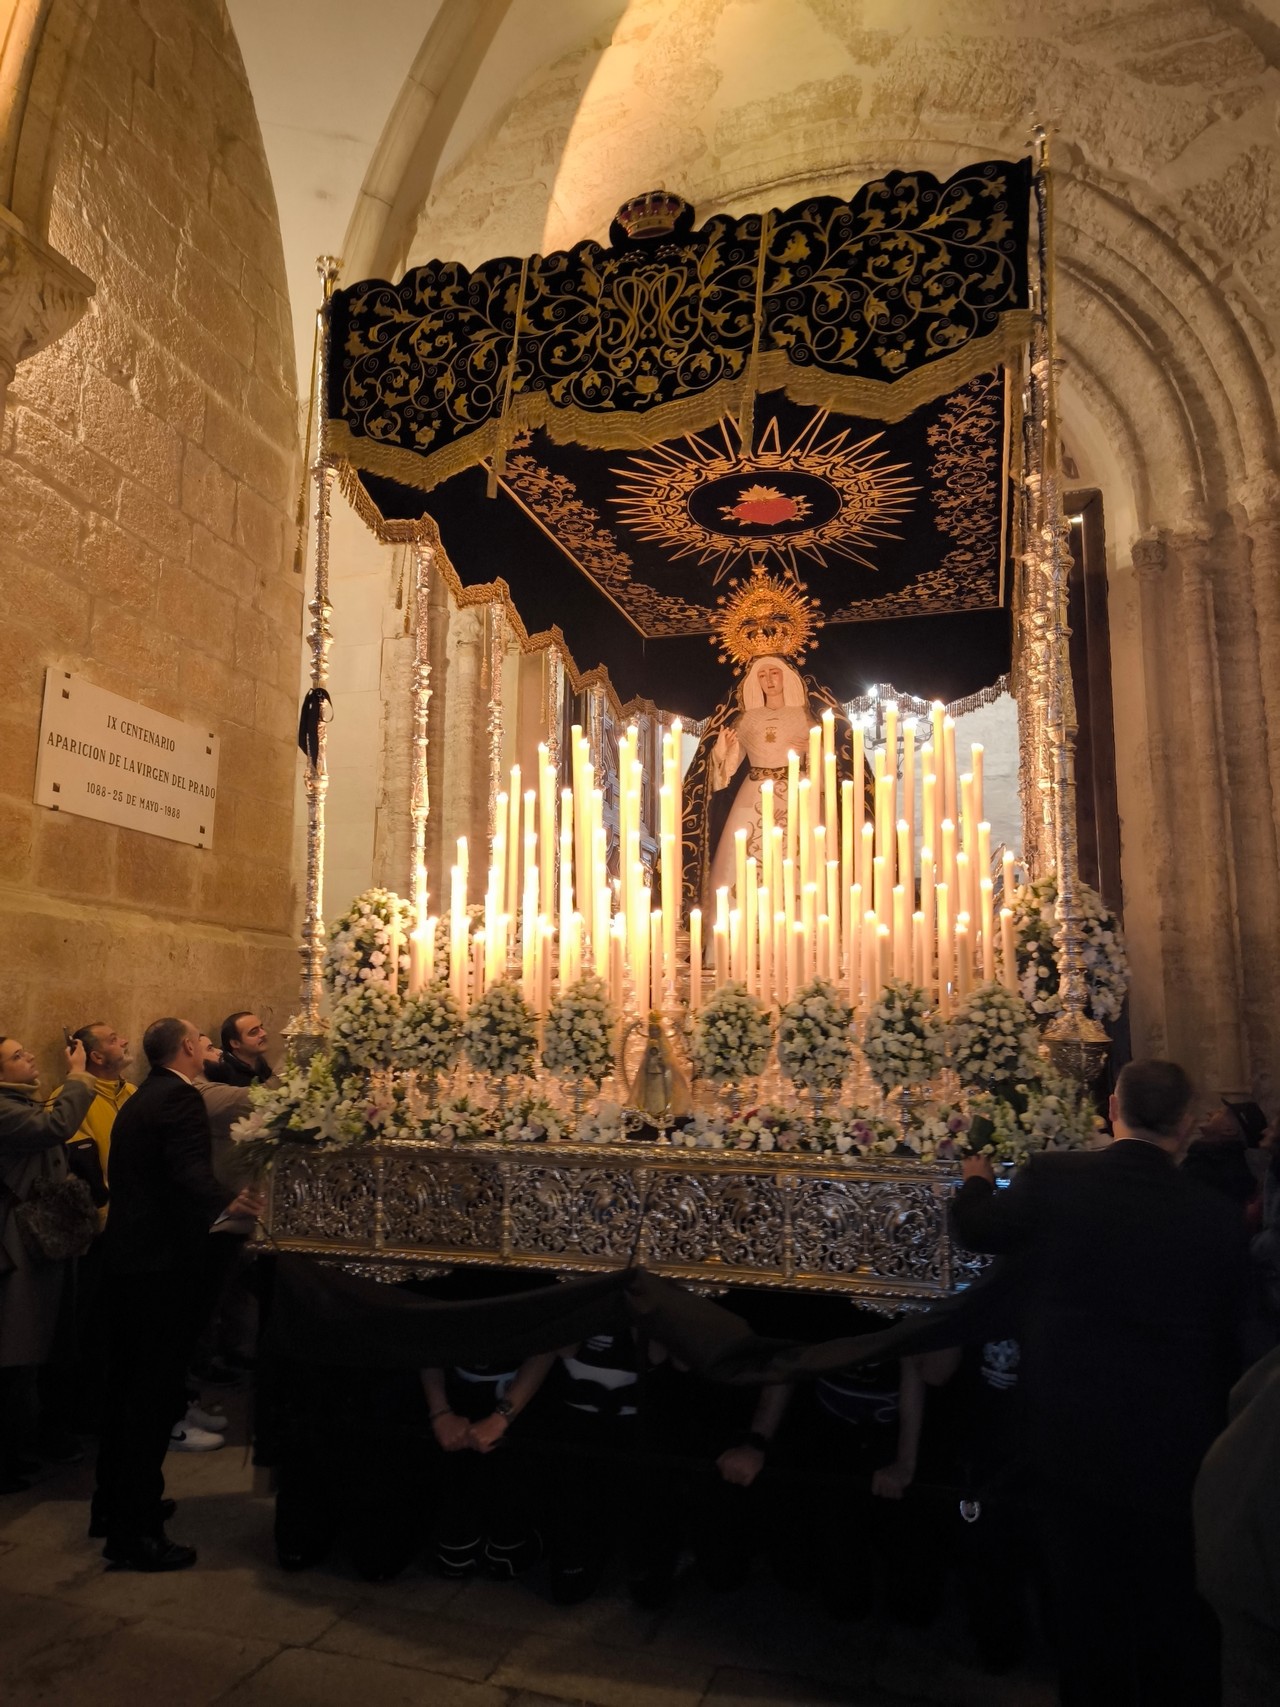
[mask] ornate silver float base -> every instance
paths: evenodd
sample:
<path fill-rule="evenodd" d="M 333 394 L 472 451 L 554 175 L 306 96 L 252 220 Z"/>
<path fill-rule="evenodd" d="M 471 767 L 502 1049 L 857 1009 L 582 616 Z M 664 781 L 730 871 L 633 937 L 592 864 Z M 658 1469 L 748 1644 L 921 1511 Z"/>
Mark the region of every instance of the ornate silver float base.
<path fill-rule="evenodd" d="M 397 1279 L 407 1272 L 472 1263 L 589 1274 L 639 1264 L 668 1277 L 711 1288 L 743 1284 L 849 1294 L 893 1309 L 945 1297 L 979 1271 L 982 1260 L 952 1246 L 945 1204 L 959 1180 L 955 1165 L 897 1160 L 689 1152 L 649 1146 L 508 1145 L 492 1142 L 447 1148 L 416 1142 L 391 1142 L 345 1151 L 284 1150 L 270 1175 L 267 1227 L 277 1246 Z"/>

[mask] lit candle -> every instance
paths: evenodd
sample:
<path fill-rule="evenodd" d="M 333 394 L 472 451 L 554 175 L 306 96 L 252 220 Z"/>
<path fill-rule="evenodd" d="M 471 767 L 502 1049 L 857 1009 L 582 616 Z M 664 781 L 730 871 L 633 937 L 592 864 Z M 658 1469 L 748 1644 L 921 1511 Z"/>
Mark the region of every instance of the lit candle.
<path fill-rule="evenodd" d="M 911 835 L 910 826 L 906 819 L 902 818 L 897 823 L 897 855 L 896 876 L 900 885 L 904 887 L 913 883 L 913 863 L 911 851 Z"/>
<path fill-rule="evenodd" d="M 990 877 L 982 877 L 979 884 L 983 981 L 990 982 L 995 978 L 995 951 L 993 921 L 993 904 L 994 886 Z"/>
<path fill-rule="evenodd" d="M 774 809 L 774 783 L 772 778 L 765 778 L 761 784 L 761 882 L 765 888 L 773 887 L 773 877 L 771 869 L 771 858 L 773 847 Z"/>
<path fill-rule="evenodd" d="M 829 916 L 823 912 L 818 915 L 816 934 L 815 965 L 815 975 L 826 982 L 830 976 L 829 961 Z"/>
<path fill-rule="evenodd" d="M 967 773 L 960 778 L 962 843 L 965 849 L 972 856 L 976 850 L 976 818 L 974 814 L 974 777 Z"/>
<path fill-rule="evenodd" d="M 879 924 L 876 931 L 877 947 L 877 990 L 883 989 L 890 982 L 891 962 L 891 933 L 888 924 Z"/>
<path fill-rule="evenodd" d="M 835 758 L 835 731 L 834 726 L 835 714 L 833 709 L 829 707 L 823 710 L 821 717 L 823 761 Z"/>
<path fill-rule="evenodd" d="M 852 778 L 850 783 L 853 818 L 852 829 L 854 856 L 856 860 L 860 855 L 865 808 L 865 772 L 864 729 L 861 721 L 855 721 L 853 728 L 853 753 Z M 860 865 L 850 874 L 850 881 L 865 885 L 867 877 Z"/>
<path fill-rule="evenodd" d="M 825 822 L 829 829 L 832 847 L 836 847 L 836 833 L 838 822 L 838 800 L 836 760 L 834 754 L 825 754 L 823 762 L 824 788 L 824 810 Z"/>
<path fill-rule="evenodd" d="M 1002 859 L 1002 903 L 1004 907 L 1011 909 L 1016 891 L 1015 857 L 1012 851 L 1006 848 L 1003 852 Z"/>
<path fill-rule="evenodd" d="M 670 784 L 673 796 L 673 827 L 678 849 L 682 839 L 683 796 L 682 789 L 683 767 L 683 724 L 677 717 L 671 725 L 671 739 L 672 767 Z M 679 922 L 678 906 L 675 923 Z"/>
<path fill-rule="evenodd" d="M 872 888 L 873 907 L 877 914 L 878 919 L 884 918 L 887 913 L 891 888 L 887 882 L 887 875 L 885 862 L 882 856 L 877 855 L 872 861 L 873 884 Z"/>
<path fill-rule="evenodd" d="M 927 944 L 925 930 L 925 914 L 918 909 L 912 916 L 913 968 L 913 980 L 918 987 L 928 990 L 929 976 L 926 961 Z"/>
<path fill-rule="evenodd" d="M 874 1001 L 877 988 L 878 965 L 877 956 L 877 919 L 874 910 L 867 909 L 862 922 L 862 944 L 863 958 L 862 975 L 863 997 L 869 1007 Z"/>
<path fill-rule="evenodd" d="M 935 766 L 943 766 L 945 749 L 944 736 L 945 707 L 941 701 L 935 700 L 930 707 L 931 741 L 935 757 Z"/>
<path fill-rule="evenodd" d="M 973 900 L 972 864 L 969 854 L 962 850 L 957 853 L 955 859 L 956 904 L 957 916 L 962 913 L 967 915 L 972 919 L 974 913 Z"/>
<path fill-rule="evenodd" d="M 909 916 L 904 885 L 896 885 L 893 891 L 893 964 L 895 978 L 909 979 L 911 972 L 911 943 L 908 924 Z"/>
<path fill-rule="evenodd" d="M 548 760 L 548 747 L 543 743 L 538 746 L 539 774 L 539 860 L 541 887 L 540 896 L 540 912 L 549 918 L 553 910 L 553 886 L 555 874 L 555 827 L 556 781 L 555 772 Z"/>
<path fill-rule="evenodd" d="M 583 918 L 581 914 L 575 911 L 569 918 L 569 976 L 571 984 L 576 984 L 582 975 Z"/>
<path fill-rule="evenodd" d="M 812 788 L 808 776 L 800 779 L 797 792 L 798 802 L 798 820 L 799 879 L 802 887 L 812 879 Z"/>
<path fill-rule="evenodd" d="M 625 919 L 619 914 L 613 918 L 609 940 L 609 963 L 611 996 L 615 1012 L 621 1015 L 624 1007 L 625 993 L 624 965 L 625 961 Z"/>
<path fill-rule="evenodd" d="M 908 824 L 908 862 L 900 867 L 899 876 L 906 883 L 914 864 L 914 854 L 916 822 L 915 803 L 915 751 L 916 723 L 914 718 L 907 718 L 903 725 L 903 748 L 902 781 L 900 815 Z"/>
<path fill-rule="evenodd" d="M 471 969 L 473 994 L 477 998 L 483 994 L 485 987 L 485 971 L 484 958 L 486 945 L 482 933 L 478 932 L 471 938 Z"/>
<path fill-rule="evenodd" d="M 944 808 L 945 814 L 953 823 L 957 820 L 958 808 L 958 775 L 956 761 L 955 725 L 951 716 L 946 716 L 943 721 Z"/>
<path fill-rule="evenodd" d="M 789 944 L 797 922 L 796 915 L 796 896 L 793 870 L 790 861 L 784 861 L 783 870 L 783 905 L 786 937 Z M 788 946 L 785 951 L 787 957 L 788 977 L 789 983 L 790 951 Z"/>
<path fill-rule="evenodd" d="M 689 1008 L 694 1013 L 702 1006 L 702 913 L 700 908 L 692 908 L 689 915 L 690 949 L 689 972 Z"/>
<path fill-rule="evenodd" d="M 635 909 L 635 943 L 632 973 L 635 989 L 637 1006 L 642 1012 L 648 1009 L 650 1001 L 650 892 L 643 882 L 643 871 L 638 865 L 633 872 L 633 884 L 638 898 Z"/>
<path fill-rule="evenodd" d="M 1000 913 L 1002 948 L 1002 980 L 1006 988 L 1013 992 L 1018 990 L 1018 976 L 1014 927 L 1014 914 L 1012 908 L 1004 907 Z"/>
<path fill-rule="evenodd" d="M 679 911 L 679 883 L 675 850 L 676 844 L 674 833 L 663 833 L 661 852 L 663 934 L 661 968 L 664 988 L 673 988 L 676 970 L 676 928 Z"/>
<path fill-rule="evenodd" d="M 716 901 L 716 914 L 715 923 L 721 926 L 727 933 L 728 927 L 729 905 L 729 891 L 727 886 L 721 886 L 716 889 L 715 895 Z"/>
<path fill-rule="evenodd" d="M 813 855 L 811 877 L 818 889 L 818 910 L 823 910 L 826 885 L 827 842 L 826 825 L 820 823 L 815 825 L 813 832 Z"/>
<path fill-rule="evenodd" d="M 850 889 L 857 880 L 855 853 L 853 801 L 854 783 L 847 778 L 841 785 L 840 840 L 840 895 L 847 900 Z M 845 930 L 847 935 L 848 923 L 846 919 Z"/>
<path fill-rule="evenodd" d="M 896 702 L 888 701 L 884 703 L 884 720 L 886 763 L 886 774 L 896 776 L 898 765 L 898 707 Z"/>
<path fill-rule="evenodd" d="M 821 767 L 822 745 L 822 735 L 820 727 L 816 725 L 810 727 L 808 741 L 807 776 L 817 796 L 821 788 L 822 771 Z"/>
<path fill-rule="evenodd" d="M 562 813 L 560 833 L 559 910 L 559 977 L 562 991 L 571 980 L 570 921 L 574 914 L 572 891 L 572 825 L 569 817 Z"/>
<path fill-rule="evenodd" d="M 728 981 L 729 975 L 728 942 L 727 925 L 723 925 L 717 920 L 713 927 L 715 987 L 719 988 Z"/>
<path fill-rule="evenodd" d="M 973 778 L 974 811 L 976 820 L 980 822 L 984 816 L 984 746 L 976 742 L 971 745 L 971 770 Z"/>
<path fill-rule="evenodd" d="M 948 818 L 944 818 L 942 825 L 942 860 L 939 878 L 946 882 L 953 896 L 956 891 L 956 843 L 954 823 Z"/>
<path fill-rule="evenodd" d="M 768 1004 L 774 1000 L 772 911 L 770 901 L 770 890 L 766 887 L 761 887 L 757 894 L 758 924 L 757 928 L 759 965 L 759 995 Z"/>
<path fill-rule="evenodd" d="M 771 892 L 775 892 L 775 901 L 781 890 L 784 869 L 783 846 L 783 829 L 775 823 L 772 831 L 771 840 L 772 844 L 769 863 L 770 867 L 770 880 L 769 885 Z"/>
<path fill-rule="evenodd" d="M 426 931 L 424 925 L 416 925 L 410 935 L 410 962 L 409 991 L 410 995 L 420 994 L 424 989 L 429 979 L 430 961 L 427 954 Z"/>
<path fill-rule="evenodd" d="M 941 1017 L 946 1020 L 951 1014 L 950 990 L 954 969 L 954 961 L 950 914 L 950 891 L 946 882 L 939 882 L 935 889 L 937 921 L 938 1000 Z"/>
<path fill-rule="evenodd" d="M 521 978 L 523 998 L 532 1006 L 536 1005 L 537 997 L 536 977 L 537 955 L 537 931 L 539 880 L 532 837 L 526 837 L 526 862 L 524 874 L 524 891 L 521 920 L 522 944 Z"/>
<path fill-rule="evenodd" d="M 845 978 L 849 1002 L 856 1007 L 860 998 L 862 979 L 861 950 L 862 934 L 862 886 L 855 883 L 847 891 L 848 919 L 846 927 L 846 955 Z"/>
<path fill-rule="evenodd" d="M 826 894 L 825 901 L 826 909 L 837 944 L 839 943 L 841 910 L 840 905 L 841 892 L 840 883 L 840 861 L 829 858 L 826 863 Z M 839 969 L 839 955 L 837 951 L 832 958 L 830 975 L 834 978 L 838 977 Z"/>
<path fill-rule="evenodd" d="M 663 987 L 663 940 L 662 936 L 663 910 L 657 909 L 650 913 L 650 954 L 651 984 L 650 1005 L 652 1010 L 661 1012 L 664 1006 Z"/>
<path fill-rule="evenodd" d="M 745 905 L 746 889 L 747 834 L 746 828 L 739 828 L 735 831 L 734 846 L 735 863 L 734 900 L 740 908 Z"/>
<path fill-rule="evenodd" d="M 788 937 L 787 972 L 788 998 L 794 997 L 800 988 L 802 983 L 803 943 L 803 927 L 798 922 L 790 931 Z"/>
<path fill-rule="evenodd" d="M 503 912 L 514 913 L 520 893 L 519 874 L 519 864 L 521 848 L 520 812 L 521 802 L 521 767 L 517 764 L 511 767 L 508 801 L 509 816 L 506 841 L 507 861 L 507 873 L 505 886 Z"/>
<path fill-rule="evenodd" d="M 794 751 L 789 751 L 787 757 L 786 834 L 786 859 L 794 869 L 797 857 L 798 835 L 798 822 L 799 757 Z"/>
<path fill-rule="evenodd" d="M 748 991 L 753 994 L 757 994 L 757 962 L 758 876 L 756 859 L 752 855 L 746 862 L 745 896 L 739 903 L 744 915 L 744 954 L 745 974 Z"/>
<path fill-rule="evenodd" d="M 955 930 L 957 973 L 957 992 L 962 1001 L 969 993 L 971 986 L 971 950 L 969 924 L 971 920 L 962 912 L 957 918 Z"/>
<path fill-rule="evenodd" d="M 923 772 L 922 793 L 922 839 L 924 844 L 936 849 L 940 846 L 937 810 L 937 784 L 936 777 L 928 767 L 928 761 L 925 756 L 929 749 L 925 749 L 921 756 Z"/>
<path fill-rule="evenodd" d="M 923 939 L 922 953 L 924 972 L 921 983 L 926 990 L 933 989 L 933 929 L 935 913 L 933 857 L 931 847 L 925 846 L 921 848 L 920 865 L 920 907 L 924 922 L 921 934 Z"/>
<path fill-rule="evenodd" d="M 773 921 L 773 952 L 777 998 L 780 1005 L 789 999 L 788 974 L 789 944 L 790 937 L 788 929 L 786 915 L 783 911 L 775 909 Z"/>
<path fill-rule="evenodd" d="M 889 775 L 884 775 L 877 784 L 877 853 L 884 858 L 890 890 L 894 884 L 896 862 L 894 837 L 895 829 L 894 805 L 895 779 Z"/>
<path fill-rule="evenodd" d="M 874 847 L 875 830 L 873 822 L 864 822 L 862 828 L 856 880 L 863 889 L 864 895 L 870 900 L 872 893 L 875 846 Z"/>
<path fill-rule="evenodd" d="M 505 791 L 500 791 L 497 797 L 495 811 L 495 827 L 491 850 L 491 867 L 497 872 L 498 882 L 494 894 L 494 907 L 495 917 L 506 910 L 507 844 L 508 797 Z"/>
<path fill-rule="evenodd" d="M 806 982 L 811 981 L 815 975 L 816 927 L 816 884 L 809 882 L 803 886 L 802 898 L 801 935 L 803 954 L 803 977 Z"/>

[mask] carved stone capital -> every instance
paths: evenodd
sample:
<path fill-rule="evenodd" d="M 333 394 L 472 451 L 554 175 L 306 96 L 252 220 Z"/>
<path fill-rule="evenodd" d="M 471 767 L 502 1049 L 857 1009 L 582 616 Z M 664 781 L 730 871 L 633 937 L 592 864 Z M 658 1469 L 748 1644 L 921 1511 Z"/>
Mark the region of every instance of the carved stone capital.
<path fill-rule="evenodd" d="M 0 206 L 0 400 L 19 363 L 61 338 L 84 314 L 96 283 L 26 228 L 11 212 Z"/>
<path fill-rule="evenodd" d="M 1165 540 L 1159 533 L 1150 533 L 1142 536 L 1134 541 L 1131 554 L 1134 572 L 1140 583 L 1161 580 L 1167 571 L 1168 563 Z"/>

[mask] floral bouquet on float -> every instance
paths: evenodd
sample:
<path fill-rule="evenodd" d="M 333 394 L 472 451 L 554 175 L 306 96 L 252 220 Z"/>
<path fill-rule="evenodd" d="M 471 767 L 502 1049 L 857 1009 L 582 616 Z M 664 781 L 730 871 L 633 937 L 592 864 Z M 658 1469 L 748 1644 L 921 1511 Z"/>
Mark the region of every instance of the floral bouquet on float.
<path fill-rule="evenodd" d="M 413 1071 L 430 1099 L 435 1097 L 440 1075 L 449 1071 L 456 1063 L 462 1047 L 462 1016 L 447 983 L 436 980 L 419 994 L 402 999 L 392 1032 L 391 1050 L 397 1066 Z"/>
<path fill-rule="evenodd" d="M 883 987 L 879 999 L 872 1005 L 862 1028 L 861 1048 L 873 1081 L 884 1093 L 929 1084 L 943 1065 L 945 1042 L 942 1026 L 923 988 L 896 978 Z"/>
<path fill-rule="evenodd" d="M 532 1073 L 537 1049 L 537 1022 L 517 983 L 512 980 L 501 980 L 491 985 L 469 1010 L 462 1024 L 464 1050 L 473 1068 L 496 1082 L 499 1112 L 504 1111 L 509 1079 Z"/>
<path fill-rule="evenodd" d="M 598 1086 L 612 1069 L 616 1017 L 602 979 L 589 973 L 563 991 L 552 1004 L 544 1026 L 542 1061 L 549 1071 L 569 1083 L 574 1105 L 575 1121 L 580 1117 L 584 1093 L 589 1087 Z"/>
<path fill-rule="evenodd" d="M 799 990 L 781 1009 L 778 1029 L 777 1052 L 782 1074 L 817 1098 L 839 1091 L 849 1071 L 853 1052 L 852 1038 L 853 1010 L 835 986 L 819 978 Z"/>
<path fill-rule="evenodd" d="M 1035 1077 L 1040 1073 L 1039 1038 L 1033 1026 L 1031 1013 L 1022 997 L 996 982 L 981 983 L 964 999 L 946 1028 L 945 1043 L 948 1063 L 964 1087 L 983 1089 L 1011 1086 Z"/>
<path fill-rule="evenodd" d="M 410 904 L 384 888 L 372 888 L 359 895 L 344 914 L 331 924 L 322 961 L 322 975 L 329 990 L 337 997 L 368 983 L 391 984 L 392 924 L 398 919 L 400 930 L 399 971 L 406 976 L 410 968 L 409 936 L 413 926 L 413 912 Z"/>
<path fill-rule="evenodd" d="M 379 982 L 369 982 L 351 987 L 334 1002 L 329 1021 L 329 1041 L 337 1070 L 345 1076 L 355 1070 L 372 1071 L 391 1067 L 395 1060 L 395 1049 L 402 1004 L 389 985 Z"/>
<path fill-rule="evenodd" d="M 689 1053 L 696 1076 L 713 1085 L 737 1088 L 746 1080 L 757 1077 L 767 1065 L 772 1036 L 770 1021 L 764 1006 L 748 993 L 744 983 L 729 981 L 714 991 L 695 1017 Z"/>
<path fill-rule="evenodd" d="M 330 1054 L 317 1050 L 306 1068 L 288 1068 L 277 1086 L 256 1084 L 249 1088 L 250 1113 L 233 1124 L 230 1135 L 253 1170 L 262 1172 L 271 1165 L 281 1144 L 302 1144 L 318 1147 L 340 1147 L 357 1143 L 369 1135 L 366 1101 L 336 1075 Z"/>
<path fill-rule="evenodd" d="M 1039 1024 L 1045 1025 L 1061 1011 L 1060 979 L 1056 933 L 1057 880 L 1051 875 L 1016 891 L 1012 904 L 1019 990 Z M 1096 890 L 1078 880 L 1076 887 L 1081 918 L 1081 948 L 1088 1000 L 1087 1015 L 1103 1023 L 1119 1017 L 1129 983 L 1129 966 L 1118 921 Z"/>

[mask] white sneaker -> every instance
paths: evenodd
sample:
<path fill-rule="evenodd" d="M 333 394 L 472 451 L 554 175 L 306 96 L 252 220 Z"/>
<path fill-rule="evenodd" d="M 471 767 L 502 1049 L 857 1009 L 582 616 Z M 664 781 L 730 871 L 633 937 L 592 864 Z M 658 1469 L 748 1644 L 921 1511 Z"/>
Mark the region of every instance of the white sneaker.
<path fill-rule="evenodd" d="M 225 1443 L 222 1434 L 190 1426 L 185 1420 L 173 1429 L 169 1438 L 168 1450 L 178 1452 L 207 1452 L 221 1448 Z"/>
<path fill-rule="evenodd" d="M 229 1427 L 228 1417 L 219 1409 L 204 1406 L 197 1401 L 188 1405 L 183 1426 L 213 1433 L 223 1434 Z"/>

